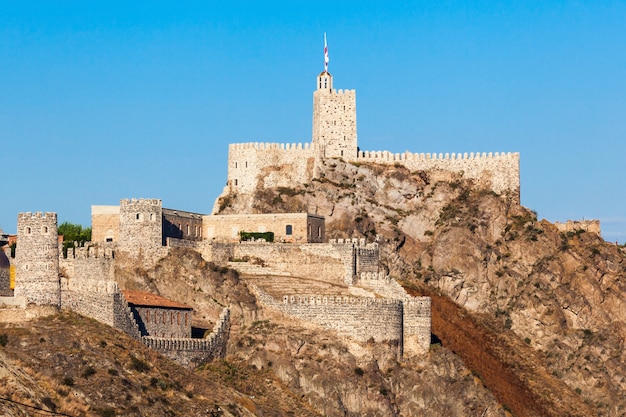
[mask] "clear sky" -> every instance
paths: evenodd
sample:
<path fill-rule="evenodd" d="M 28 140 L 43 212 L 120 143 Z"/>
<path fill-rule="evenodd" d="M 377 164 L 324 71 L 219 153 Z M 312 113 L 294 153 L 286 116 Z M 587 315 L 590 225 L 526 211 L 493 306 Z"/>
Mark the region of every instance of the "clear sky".
<path fill-rule="evenodd" d="M 430 152 L 521 152 L 521 203 L 549 220 L 600 219 L 605 240 L 626 242 L 626 1 L 549 1 L 545 2 L 471 1 L 206 1 L 0 1 L 0 162 L 4 170 L 0 187 L 0 228 L 15 233 L 18 211 L 57 211 L 60 220 L 89 225 L 91 205 L 114 205 L 129 197 L 161 198 L 165 207 L 209 213 L 226 180 L 228 143 L 255 141 L 304 142 L 311 141 L 312 99 L 316 75 L 323 70 L 323 33 L 327 32 L 334 87 L 357 90 L 358 143 L 362 150 Z"/>

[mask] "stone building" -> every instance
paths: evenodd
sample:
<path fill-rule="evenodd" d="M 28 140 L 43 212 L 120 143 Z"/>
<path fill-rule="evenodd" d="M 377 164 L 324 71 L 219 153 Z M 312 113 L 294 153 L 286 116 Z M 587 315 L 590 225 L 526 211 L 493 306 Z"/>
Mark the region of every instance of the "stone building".
<path fill-rule="evenodd" d="M 122 292 L 132 311 L 142 336 L 147 336 L 169 338 L 191 338 L 191 324 L 193 311 L 192 307 L 176 302 L 155 294 L 141 291 L 123 290 Z"/>
<path fill-rule="evenodd" d="M 244 214 L 203 216 L 204 236 L 209 240 L 232 242 L 239 242 L 239 232 L 273 232 L 275 242 L 302 243 L 320 243 L 325 241 L 325 218 L 321 216 L 305 213 L 282 213 L 278 214 Z"/>
<path fill-rule="evenodd" d="M 205 215 L 179 210 L 161 208 L 161 199 L 133 199 L 131 200 L 121 200 L 120 206 L 92 206 L 92 242 L 118 242 L 121 250 L 137 255 L 140 250 L 144 256 L 156 247 L 167 245 L 168 238 L 193 242 L 214 241 L 239 242 L 239 232 L 274 232 L 274 241 L 297 243 L 320 243 L 325 241 L 325 220 L 323 216 L 305 213 L 221 215 Z"/>

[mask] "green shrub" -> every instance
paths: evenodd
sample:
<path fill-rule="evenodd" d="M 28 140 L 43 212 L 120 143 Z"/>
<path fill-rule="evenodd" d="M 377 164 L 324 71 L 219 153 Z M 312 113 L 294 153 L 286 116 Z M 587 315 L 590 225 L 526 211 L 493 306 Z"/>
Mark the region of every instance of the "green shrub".
<path fill-rule="evenodd" d="M 273 242 L 274 240 L 274 233 L 272 232 L 250 232 L 240 231 L 240 240 L 243 241 L 257 240 L 262 239 L 266 241 L 267 242 Z"/>

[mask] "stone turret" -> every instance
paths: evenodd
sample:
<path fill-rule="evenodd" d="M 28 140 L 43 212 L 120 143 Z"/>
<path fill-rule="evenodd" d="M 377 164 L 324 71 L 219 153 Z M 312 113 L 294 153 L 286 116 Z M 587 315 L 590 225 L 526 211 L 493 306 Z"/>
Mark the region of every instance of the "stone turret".
<path fill-rule="evenodd" d="M 61 301 L 61 291 L 59 275 L 59 256 L 57 222 L 57 213 L 18 213 L 16 260 L 15 296 L 23 298 L 27 304 L 33 304 L 42 306 L 49 305 L 60 307 Z"/>
<path fill-rule="evenodd" d="M 120 201 L 120 215 L 119 240 L 118 249 L 129 254 L 134 257 L 142 257 L 151 259 L 154 254 L 162 245 L 162 203 L 160 199 L 124 199 Z"/>
<path fill-rule="evenodd" d="M 356 109 L 356 90 L 333 90 L 333 84 L 332 75 L 325 70 L 317 76 L 317 89 L 313 95 L 313 122 L 312 143 L 320 147 L 322 157 L 341 158 L 348 160 L 356 160 L 358 151 L 357 140 Z"/>

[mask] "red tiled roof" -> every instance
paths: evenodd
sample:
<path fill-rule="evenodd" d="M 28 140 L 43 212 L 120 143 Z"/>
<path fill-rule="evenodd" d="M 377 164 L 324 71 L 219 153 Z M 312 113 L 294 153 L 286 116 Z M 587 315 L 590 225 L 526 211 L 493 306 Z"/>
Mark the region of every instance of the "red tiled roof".
<path fill-rule="evenodd" d="M 161 307 L 167 308 L 190 309 L 194 309 L 187 305 L 173 301 L 158 295 L 146 292 L 133 290 L 123 290 L 122 293 L 129 304 L 140 306 Z"/>

